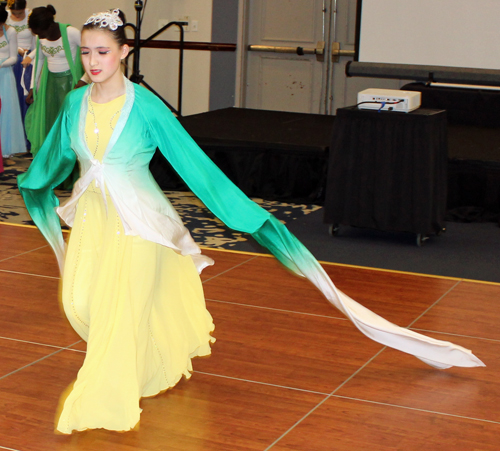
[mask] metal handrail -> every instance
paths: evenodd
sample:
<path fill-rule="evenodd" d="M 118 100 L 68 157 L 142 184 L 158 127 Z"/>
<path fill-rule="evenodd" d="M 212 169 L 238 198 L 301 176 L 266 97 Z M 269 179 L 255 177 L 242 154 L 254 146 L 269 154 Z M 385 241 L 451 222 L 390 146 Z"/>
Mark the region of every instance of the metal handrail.
<path fill-rule="evenodd" d="M 186 22 L 178 21 L 174 21 L 168 23 L 146 39 L 142 40 L 138 39 L 139 35 L 138 29 L 134 24 L 128 23 L 125 25 L 133 28 L 135 35 L 134 44 L 134 48 L 130 50 L 129 54 L 125 59 L 126 68 L 125 73 L 128 77 L 128 58 L 132 55 L 134 55 L 134 71 L 130 78 L 133 81 L 137 83 L 142 84 L 161 99 L 173 113 L 180 117 L 182 116 L 182 101 L 183 79 L 184 51 L 184 30 L 183 26 L 189 24 Z M 167 101 L 144 80 L 144 76 L 140 74 L 139 61 L 140 49 L 166 30 L 172 26 L 177 26 L 180 32 L 179 43 L 179 63 L 178 96 L 177 109 L 175 108 Z"/>

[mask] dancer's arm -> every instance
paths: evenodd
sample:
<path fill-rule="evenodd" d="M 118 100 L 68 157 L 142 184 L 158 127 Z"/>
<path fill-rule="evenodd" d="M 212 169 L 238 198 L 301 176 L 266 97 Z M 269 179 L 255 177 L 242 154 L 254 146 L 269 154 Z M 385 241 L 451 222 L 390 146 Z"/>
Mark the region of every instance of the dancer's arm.
<path fill-rule="evenodd" d="M 53 190 L 69 176 L 76 162 L 76 156 L 70 145 L 69 133 L 71 125 L 68 112 L 71 104 L 70 96 L 67 96 L 62 110 L 43 144 L 26 173 L 18 176 L 18 186 L 30 215 L 37 226 L 55 251 L 62 271 L 62 259 L 65 247 L 59 219 L 55 209 L 60 203 Z"/>
<path fill-rule="evenodd" d="M 0 65 L 0 67 L 6 67 L 13 66 L 17 61 L 17 49 L 18 47 L 17 34 L 14 28 L 8 27 L 6 31 L 6 37 L 8 41 L 9 49 L 9 57 L 4 61 Z"/>

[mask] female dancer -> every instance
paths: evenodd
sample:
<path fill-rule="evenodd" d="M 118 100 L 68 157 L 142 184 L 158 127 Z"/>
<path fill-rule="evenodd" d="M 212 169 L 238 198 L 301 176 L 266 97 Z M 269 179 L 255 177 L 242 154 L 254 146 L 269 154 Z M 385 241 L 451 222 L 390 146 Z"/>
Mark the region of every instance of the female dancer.
<path fill-rule="evenodd" d="M 4 159 L 4 164 L 9 165 L 13 163 L 8 157 L 14 154 L 26 152 L 26 145 L 22 123 L 21 114 L 17 93 L 15 80 L 12 67 L 16 62 L 18 53 L 17 36 L 15 30 L 5 24 L 8 14 L 4 5 L 0 5 L 0 95 L 2 107 L 0 118 L 0 134 L 2 153 Z"/>
<path fill-rule="evenodd" d="M 33 155 L 37 153 L 56 119 L 67 93 L 77 85 L 83 73 L 79 56 L 79 50 L 81 35 L 79 30 L 65 24 L 61 24 L 54 21 L 55 9 L 52 5 L 34 8 L 28 20 L 29 26 L 34 34 L 38 36 L 36 48 L 25 61 L 29 62 L 34 58 L 34 65 L 35 69 L 31 81 L 31 89 L 27 97 L 27 102 L 34 104 L 29 108 L 26 118 L 26 132 L 31 145 L 31 151 Z"/>
<path fill-rule="evenodd" d="M 123 431 L 132 429 L 139 421 L 141 397 L 153 396 L 175 385 L 182 376 L 190 377 L 192 357 L 209 354 L 213 324 L 205 305 L 198 272 L 214 262 L 202 254 L 177 214 L 152 178 L 148 166 L 157 146 L 205 204 L 231 228 L 251 233 L 262 244 L 270 249 L 288 268 L 308 278 L 363 332 L 373 339 L 411 354 L 438 368 L 484 365 L 471 352 L 457 345 L 432 339 L 391 324 L 355 302 L 337 289 L 311 254 L 277 219 L 244 196 L 203 153 L 160 100 L 144 88 L 129 82 L 121 73 L 120 62 L 128 53 L 123 27 L 124 17 L 118 10 L 92 15 L 84 26 L 82 34 L 82 62 L 93 84 L 70 93 L 54 126 L 26 174 L 19 178 L 19 186 L 32 218 L 54 248 L 62 271 L 62 295 L 65 312 L 73 327 L 88 344 L 85 361 L 67 398 L 56 427 L 63 434 L 92 427 Z M 66 253 L 56 210 L 58 202 L 52 190 L 70 173 L 77 157 L 81 164 L 82 176 L 76 183 L 71 198 L 57 209 L 60 217 L 73 228 Z"/>
<path fill-rule="evenodd" d="M 32 65 L 25 63 L 26 67 L 21 64 L 25 56 L 35 49 L 36 37 L 32 34 L 28 24 L 28 17 L 31 12 L 26 6 L 26 0 L 9 0 L 8 5 L 9 9 L 8 14 L 7 24 L 13 28 L 17 32 L 18 52 L 17 61 L 13 68 L 16 82 L 23 123 L 28 106 L 26 100 L 31 81 Z"/>

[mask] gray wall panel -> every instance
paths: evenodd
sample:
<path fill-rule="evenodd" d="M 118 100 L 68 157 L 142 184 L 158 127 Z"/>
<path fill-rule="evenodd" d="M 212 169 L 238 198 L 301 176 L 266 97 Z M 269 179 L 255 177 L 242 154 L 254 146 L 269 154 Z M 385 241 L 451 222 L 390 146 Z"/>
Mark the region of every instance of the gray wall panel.
<path fill-rule="evenodd" d="M 214 110 L 234 106 L 235 89 L 236 79 L 236 52 L 214 51 L 211 55 L 210 86 L 210 92 L 209 109 Z M 213 0 L 212 31 L 212 42 L 237 44 L 238 6 L 238 0 Z"/>

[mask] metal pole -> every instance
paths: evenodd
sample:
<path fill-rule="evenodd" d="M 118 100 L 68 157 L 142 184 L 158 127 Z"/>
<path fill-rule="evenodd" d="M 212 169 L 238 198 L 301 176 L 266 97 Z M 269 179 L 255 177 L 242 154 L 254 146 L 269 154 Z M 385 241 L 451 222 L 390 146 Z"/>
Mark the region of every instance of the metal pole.
<path fill-rule="evenodd" d="M 136 18 L 136 25 L 129 23 L 125 25 L 134 29 L 134 47 L 129 53 L 128 57 L 133 54 L 134 58 L 133 65 L 133 72 L 129 80 L 145 86 L 161 99 L 175 114 L 182 117 L 182 100 L 183 78 L 184 43 L 184 30 L 183 25 L 187 25 L 187 22 L 170 22 L 150 36 L 141 43 L 141 23 L 142 25 L 141 13 L 143 9 L 143 0 L 135 0 Z M 173 25 L 179 26 L 180 31 L 179 54 L 179 70 L 178 93 L 178 108 L 176 109 L 171 105 L 157 92 L 148 84 L 144 80 L 144 76 L 140 74 L 140 49 L 154 38 Z"/>
<path fill-rule="evenodd" d="M 183 70 L 184 48 L 184 29 L 182 25 L 178 25 L 180 30 L 180 38 L 179 69 L 178 92 L 178 115 L 182 117 L 182 102 L 183 80 Z"/>
<path fill-rule="evenodd" d="M 130 80 L 136 83 L 140 83 L 143 77 L 140 74 L 140 46 L 141 24 L 141 13 L 143 9 L 143 0 L 135 0 L 136 19 L 136 23 L 134 41 L 134 56 L 133 73 Z"/>

